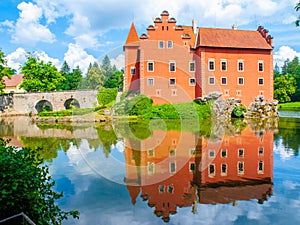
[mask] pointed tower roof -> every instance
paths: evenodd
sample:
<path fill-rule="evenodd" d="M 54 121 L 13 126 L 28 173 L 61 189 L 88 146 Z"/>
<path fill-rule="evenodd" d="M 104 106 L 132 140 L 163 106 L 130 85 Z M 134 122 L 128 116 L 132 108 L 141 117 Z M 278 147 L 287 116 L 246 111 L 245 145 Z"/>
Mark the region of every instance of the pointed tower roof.
<path fill-rule="evenodd" d="M 130 29 L 125 45 L 127 45 L 133 43 L 139 42 L 139 38 L 135 27 L 133 21 L 130 28 Z"/>

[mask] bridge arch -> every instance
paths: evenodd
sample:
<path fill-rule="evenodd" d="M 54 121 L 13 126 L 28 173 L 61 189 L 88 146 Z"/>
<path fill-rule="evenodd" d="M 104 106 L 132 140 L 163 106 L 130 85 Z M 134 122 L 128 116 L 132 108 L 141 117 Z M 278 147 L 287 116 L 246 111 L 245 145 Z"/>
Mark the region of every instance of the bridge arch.
<path fill-rule="evenodd" d="M 65 109 L 78 108 L 80 108 L 80 104 L 78 100 L 74 98 L 70 98 L 66 100 L 64 104 Z"/>
<path fill-rule="evenodd" d="M 35 106 L 35 108 L 39 114 L 41 112 L 44 110 L 53 111 L 53 107 L 51 103 L 52 102 L 50 102 L 47 100 L 41 100 L 37 102 Z"/>

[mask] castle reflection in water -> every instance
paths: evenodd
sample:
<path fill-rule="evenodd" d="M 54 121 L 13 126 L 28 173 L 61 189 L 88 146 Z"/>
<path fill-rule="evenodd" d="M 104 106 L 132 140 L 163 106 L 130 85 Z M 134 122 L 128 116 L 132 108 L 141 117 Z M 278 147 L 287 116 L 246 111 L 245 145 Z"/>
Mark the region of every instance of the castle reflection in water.
<path fill-rule="evenodd" d="M 149 207 L 153 207 L 155 215 L 168 222 L 171 214 L 176 214 L 178 207 L 191 207 L 192 212 L 196 213 L 198 204 L 231 204 L 236 205 L 239 201 L 255 199 L 261 204 L 272 195 L 273 179 L 273 131 L 256 131 L 248 125 L 243 131 L 227 134 L 223 134 L 216 137 L 201 137 L 197 134 L 183 131 L 172 131 L 152 130 L 152 136 L 144 140 L 140 140 L 125 138 L 125 144 L 126 176 L 124 180 L 132 200 L 132 204 L 136 204 L 136 199 L 140 197 L 147 202 Z"/>

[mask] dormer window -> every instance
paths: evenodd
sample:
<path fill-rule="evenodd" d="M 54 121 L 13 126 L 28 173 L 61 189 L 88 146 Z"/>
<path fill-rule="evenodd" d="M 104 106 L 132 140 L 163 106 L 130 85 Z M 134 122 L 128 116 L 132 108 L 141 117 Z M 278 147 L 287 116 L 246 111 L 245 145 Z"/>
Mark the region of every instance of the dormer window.
<path fill-rule="evenodd" d="M 183 39 L 191 39 L 191 36 L 188 34 L 182 34 L 181 37 Z"/>
<path fill-rule="evenodd" d="M 170 23 L 176 23 L 176 19 L 175 18 L 171 18 L 167 21 Z"/>

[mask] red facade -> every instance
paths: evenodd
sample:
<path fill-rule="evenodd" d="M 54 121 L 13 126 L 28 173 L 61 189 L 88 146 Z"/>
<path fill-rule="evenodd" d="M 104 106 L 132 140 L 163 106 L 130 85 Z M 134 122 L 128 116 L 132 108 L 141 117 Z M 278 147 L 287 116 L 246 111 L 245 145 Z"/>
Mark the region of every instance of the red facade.
<path fill-rule="evenodd" d="M 198 28 L 194 20 L 191 26 L 185 26 L 177 25 L 176 19 L 169 17 L 168 11 L 163 11 L 160 17 L 154 18 L 154 24 L 147 27 L 147 34 L 142 34 L 139 38 L 133 23 L 132 24 L 124 47 L 125 55 L 125 63 L 124 86 L 124 90 L 136 90 L 154 99 L 154 104 L 167 103 L 189 102 L 199 97 L 207 96 L 210 92 L 221 92 L 224 99 L 232 97 L 240 99 L 245 105 L 249 105 L 258 95 L 263 95 L 267 101 L 273 101 L 273 55 L 272 38 L 265 29 L 259 27 L 257 31 L 252 31 L 232 29 Z"/>

